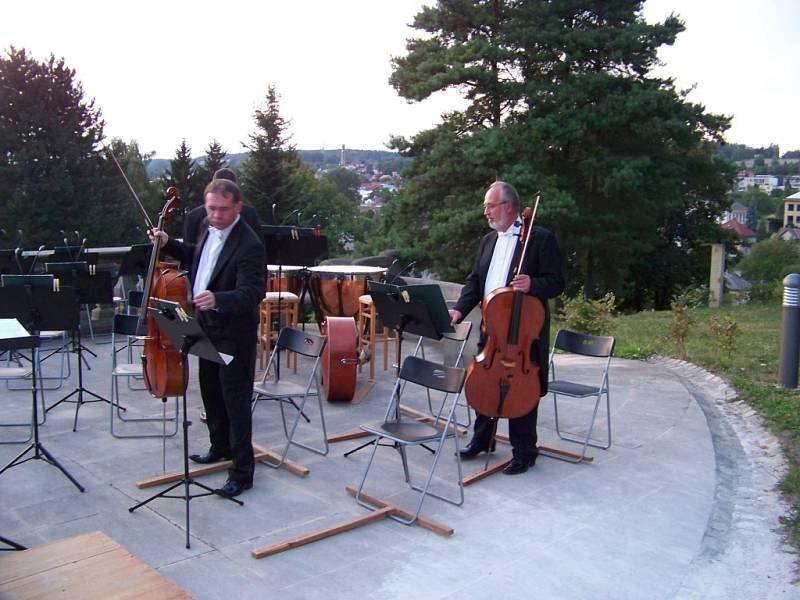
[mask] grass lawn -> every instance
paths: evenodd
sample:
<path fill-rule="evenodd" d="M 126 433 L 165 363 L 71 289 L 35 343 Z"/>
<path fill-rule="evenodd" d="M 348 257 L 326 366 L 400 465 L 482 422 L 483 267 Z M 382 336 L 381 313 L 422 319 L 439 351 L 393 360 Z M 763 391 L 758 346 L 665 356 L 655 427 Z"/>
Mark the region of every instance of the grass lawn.
<path fill-rule="evenodd" d="M 726 378 L 737 390 L 742 398 L 761 413 L 772 432 L 780 438 L 789 463 L 789 472 L 782 483 L 782 490 L 790 496 L 794 511 L 786 525 L 796 547 L 800 545 L 800 391 L 783 389 L 777 385 L 780 359 L 780 335 L 783 307 L 777 305 L 745 305 L 718 309 L 702 308 L 690 309 L 688 314 L 696 320 L 685 341 L 685 356 L 682 356 L 681 347 L 669 336 L 674 314 L 669 311 L 640 313 L 615 317 L 613 334 L 617 337 L 617 356 L 628 358 L 643 358 L 655 354 L 686 359 Z M 714 334 L 709 326 L 709 319 L 714 316 L 721 317 L 731 315 L 739 330 L 730 353 L 719 346 L 720 338 Z"/>

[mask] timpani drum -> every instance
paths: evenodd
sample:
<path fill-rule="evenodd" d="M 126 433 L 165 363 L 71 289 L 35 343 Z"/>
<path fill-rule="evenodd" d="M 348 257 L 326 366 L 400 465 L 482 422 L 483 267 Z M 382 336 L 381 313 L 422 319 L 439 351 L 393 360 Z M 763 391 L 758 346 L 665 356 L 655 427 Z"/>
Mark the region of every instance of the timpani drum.
<path fill-rule="evenodd" d="M 302 282 L 302 278 L 304 267 L 293 265 L 282 265 L 268 264 L 267 289 L 268 292 L 290 292 L 299 296 L 301 292 Z"/>
<path fill-rule="evenodd" d="M 315 305 L 324 316 L 349 317 L 354 317 L 358 314 L 359 306 L 359 297 L 367 293 L 367 280 L 379 280 L 386 272 L 387 268 L 357 265 L 328 265 L 308 268 L 310 272 L 309 287 Z"/>

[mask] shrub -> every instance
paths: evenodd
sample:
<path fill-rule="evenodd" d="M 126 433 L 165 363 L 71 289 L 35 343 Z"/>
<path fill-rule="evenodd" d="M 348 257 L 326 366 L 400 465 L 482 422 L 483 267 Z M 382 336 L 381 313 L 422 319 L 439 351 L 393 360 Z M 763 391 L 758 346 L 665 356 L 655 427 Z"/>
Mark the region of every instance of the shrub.
<path fill-rule="evenodd" d="M 678 300 L 682 305 L 688 308 L 696 308 L 708 306 L 708 302 L 710 293 L 709 285 L 700 285 L 686 286 L 680 289 L 674 298 Z"/>
<path fill-rule="evenodd" d="M 781 302 L 783 291 L 783 285 L 782 280 L 775 280 L 769 282 L 753 283 L 749 291 L 749 301 L 756 304 L 771 304 Z"/>
<path fill-rule="evenodd" d="M 730 314 L 726 314 L 722 317 L 716 316 L 711 316 L 707 321 L 709 328 L 715 339 L 715 342 L 720 351 L 727 356 L 729 361 L 731 357 L 736 337 L 740 332 L 738 324 Z"/>
<path fill-rule="evenodd" d="M 788 242 L 778 238 L 770 238 L 752 246 L 750 255 L 742 259 L 738 266 L 745 278 L 750 281 L 771 281 L 782 278 L 789 273 L 796 272 L 800 269 L 800 250 L 792 242 Z"/>
<path fill-rule="evenodd" d="M 612 315 L 614 311 L 616 300 L 614 294 L 609 292 L 599 299 L 593 300 L 586 299 L 580 292 L 573 298 L 562 296 L 563 305 L 560 310 L 558 318 L 565 328 L 578 332 L 596 335 L 606 335 L 610 333 L 612 328 Z"/>
<path fill-rule="evenodd" d="M 686 305 L 685 298 L 680 295 L 673 298 L 671 305 L 671 313 L 672 319 L 669 326 L 668 333 L 668 339 L 674 343 L 681 358 L 686 359 L 688 355 L 686 343 L 689 333 L 696 322 L 696 318 L 692 315 L 691 308 Z"/>

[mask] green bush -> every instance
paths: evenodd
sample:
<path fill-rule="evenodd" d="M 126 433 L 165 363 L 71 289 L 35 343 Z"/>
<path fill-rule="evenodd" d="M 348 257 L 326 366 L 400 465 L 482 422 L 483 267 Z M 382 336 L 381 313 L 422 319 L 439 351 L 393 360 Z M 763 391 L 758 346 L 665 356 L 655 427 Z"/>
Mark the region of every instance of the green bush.
<path fill-rule="evenodd" d="M 731 314 L 726 314 L 721 317 L 717 316 L 710 316 L 707 321 L 709 328 L 715 339 L 715 342 L 718 348 L 727 358 L 730 361 L 735 342 L 736 336 L 741 332 L 738 324 L 734 319 Z"/>
<path fill-rule="evenodd" d="M 596 335 L 607 335 L 611 333 L 612 327 L 612 317 L 615 307 L 616 300 L 614 294 L 609 292 L 600 299 L 592 300 L 587 299 L 579 292 L 573 299 L 562 295 L 561 299 L 563 304 L 559 312 L 558 319 L 563 327 L 578 332 Z"/>
<path fill-rule="evenodd" d="M 800 267 L 800 250 L 792 243 L 776 237 L 760 242 L 752 246 L 750 254 L 742 259 L 738 265 L 744 277 L 751 282 L 760 281 L 773 281 L 777 279 L 781 279 L 789 273 L 798 271 Z"/>
<path fill-rule="evenodd" d="M 685 360 L 688 356 L 686 342 L 692 328 L 696 323 L 696 319 L 693 315 L 692 310 L 686 303 L 687 299 L 684 295 L 679 295 L 673 298 L 671 305 L 671 321 L 669 325 L 667 337 L 676 347 L 680 358 Z"/>
<path fill-rule="evenodd" d="M 687 308 L 696 308 L 708 306 L 710 290 L 708 285 L 694 285 L 681 288 L 675 295 L 674 299 L 680 302 L 681 305 Z"/>
<path fill-rule="evenodd" d="M 753 283 L 749 291 L 749 298 L 752 303 L 761 304 L 767 304 L 780 303 L 782 299 L 783 289 L 782 280 L 778 279 L 770 282 L 757 283 Z"/>

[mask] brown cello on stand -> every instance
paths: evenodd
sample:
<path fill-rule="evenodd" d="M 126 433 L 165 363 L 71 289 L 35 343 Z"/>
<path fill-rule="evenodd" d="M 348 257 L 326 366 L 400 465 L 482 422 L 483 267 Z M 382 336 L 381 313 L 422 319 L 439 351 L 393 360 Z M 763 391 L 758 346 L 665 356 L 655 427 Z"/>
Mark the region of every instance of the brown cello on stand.
<path fill-rule="evenodd" d="M 481 307 L 485 340 L 483 349 L 468 367 L 464 388 L 468 403 L 480 414 L 494 419 L 492 437 L 498 418 L 514 418 L 524 416 L 538 406 L 540 394 L 539 366 L 530 355 L 532 343 L 539 338 L 545 318 L 545 309 L 540 299 L 509 287 L 493 290 L 483 301 Z M 519 261 L 514 272 L 515 276 L 521 272 L 532 231 L 538 200 L 538 196 L 532 212 L 530 206 L 523 211 L 520 241 L 523 245 Z"/>
<path fill-rule="evenodd" d="M 180 354 L 167 336 L 163 334 L 149 308 L 151 297 L 179 303 L 185 311 L 187 307 L 187 290 L 186 277 L 176 264 L 159 262 L 160 238 L 155 235 L 147 272 L 144 282 L 142 304 L 139 310 L 138 334 L 144 337 L 144 347 L 142 355 L 143 373 L 146 387 L 153 396 L 164 399 L 184 395 L 188 379 L 188 364 L 186 368 L 186 378 L 182 372 Z M 106 151 L 120 173 L 136 203 L 148 231 L 161 230 L 180 199 L 180 191 L 174 187 L 169 187 L 166 191 L 167 199 L 161 211 L 157 225 L 153 224 L 126 175 L 111 149 L 106 147 Z"/>
<path fill-rule="evenodd" d="M 188 377 L 184 377 L 180 353 L 169 338 L 161 331 L 149 306 L 151 297 L 178 303 L 186 311 L 187 295 L 186 277 L 177 264 L 159 262 L 160 236 L 155 236 L 146 278 L 144 284 L 142 308 L 140 314 L 139 329 L 142 330 L 145 321 L 147 329 L 142 357 L 144 379 L 148 390 L 153 396 L 163 398 L 180 396 L 185 393 Z M 167 189 L 167 200 L 160 214 L 157 229 L 160 231 L 180 198 L 178 188 L 171 187 Z M 188 375 L 188 364 L 186 370 Z"/>

